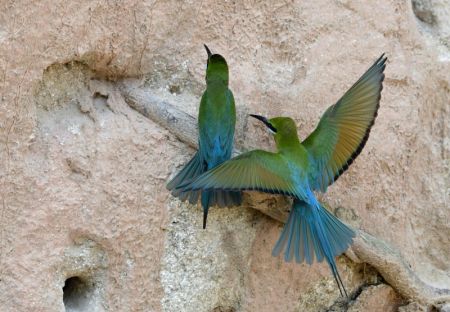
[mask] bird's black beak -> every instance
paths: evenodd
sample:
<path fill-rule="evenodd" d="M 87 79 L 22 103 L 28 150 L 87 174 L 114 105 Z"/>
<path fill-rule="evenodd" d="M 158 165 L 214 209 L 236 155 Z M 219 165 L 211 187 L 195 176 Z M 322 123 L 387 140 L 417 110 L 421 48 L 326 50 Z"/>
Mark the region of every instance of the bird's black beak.
<path fill-rule="evenodd" d="M 208 60 L 210 58 L 212 54 L 210 50 L 206 44 L 204 44 L 204 46 L 208 55 Z"/>
<path fill-rule="evenodd" d="M 276 128 L 266 119 L 268 118 L 258 115 L 250 114 L 250 116 L 255 118 L 259 120 L 265 124 L 269 129 L 275 133 L 277 132 Z"/>

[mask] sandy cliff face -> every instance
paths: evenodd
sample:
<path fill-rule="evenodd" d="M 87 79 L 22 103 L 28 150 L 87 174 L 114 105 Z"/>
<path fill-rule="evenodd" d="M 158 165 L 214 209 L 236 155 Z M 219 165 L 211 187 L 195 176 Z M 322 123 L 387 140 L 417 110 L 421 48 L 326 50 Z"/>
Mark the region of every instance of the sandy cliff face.
<path fill-rule="evenodd" d="M 133 78 L 135 84 L 194 117 L 204 85 L 205 54 L 203 42 L 227 58 L 238 111 L 237 144 L 244 149 L 272 147 L 269 136 L 256 124 L 247 120 L 248 111 L 269 116 L 288 115 L 296 120 L 302 138 L 313 129 L 325 108 L 334 103 L 383 51 L 389 58 L 379 114 L 365 149 L 352 166 L 322 198 L 332 209 L 338 209 L 347 221 L 398 248 L 406 262 L 427 284 L 450 289 L 449 131 L 450 127 L 450 5 L 447 1 L 422 1 L 404 2 L 384 0 L 367 3 L 352 1 L 279 2 L 221 1 L 184 2 L 174 1 L 89 1 L 84 3 L 4 1 L 0 8 L 0 303 L 3 311 L 111 311 L 316 311 L 321 310 L 388 311 L 405 304 L 410 298 L 400 298 L 369 265 L 354 263 L 344 256 L 337 260 L 345 282 L 356 298 L 347 308 L 343 305 L 326 264 L 304 265 L 287 264 L 269 255 L 282 227 L 280 223 L 250 208 L 211 209 L 207 231 L 201 229 L 201 209 L 177 201 L 165 190 L 165 183 L 195 151 L 175 137 L 173 133 L 130 107 L 118 87 L 124 79 Z M 401 309 L 408 311 L 425 308 L 415 303 Z M 273 197 L 252 198 L 269 204 Z"/>

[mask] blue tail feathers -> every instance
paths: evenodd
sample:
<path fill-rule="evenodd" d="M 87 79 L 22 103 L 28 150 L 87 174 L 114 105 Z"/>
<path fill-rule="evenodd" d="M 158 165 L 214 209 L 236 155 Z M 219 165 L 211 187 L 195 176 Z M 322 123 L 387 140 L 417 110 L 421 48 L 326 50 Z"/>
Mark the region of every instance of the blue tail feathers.
<path fill-rule="evenodd" d="M 182 189 L 176 188 L 180 185 L 195 178 L 207 170 L 207 166 L 203 164 L 199 153 L 197 152 L 194 156 L 185 166 L 167 185 L 167 189 L 171 191 L 172 195 L 179 198 L 182 201 L 188 200 L 192 204 L 196 204 L 201 196 L 201 200 L 204 213 L 203 222 L 203 228 L 206 228 L 206 221 L 209 207 L 216 205 L 220 207 L 237 206 L 242 203 L 242 196 L 241 192 L 231 191 L 224 191 L 218 190 L 203 192 L 201 190 L 184 192 Z"/>
<path fill-rule="evenodd" d="M 287 222 L 272 252 L 272 256 L 277 256 L 285 249 L 284 256 L 285 261 L 289 262 L 295 257 L 297 264 L 306 261 L 309 265 L 314 261 L 314 257 L 320 262 L 326 259 L 330 267 L 342 295 L 347 293 L 338 272 L 335 260 L 334 258 L 344 252 L 352 244 L 352 240 L 355 235 L 354 231 L 343 223 L 322 206 L 312 206 L 303 201 L 295 199 Z"/>
<path fill-rule="evenodd" d="M 194 204 L 198 201 L 201 191 L 184 192 L 176 187 L 184 182 L 196 177 L 206 170 L 202 164 L 198 151 L 193 157 L 184 167 L 167 185 L 167 189 L 171 191 L 172 195 L 179 198 L 182 201 L 189 200 L 190 204 Z"/>

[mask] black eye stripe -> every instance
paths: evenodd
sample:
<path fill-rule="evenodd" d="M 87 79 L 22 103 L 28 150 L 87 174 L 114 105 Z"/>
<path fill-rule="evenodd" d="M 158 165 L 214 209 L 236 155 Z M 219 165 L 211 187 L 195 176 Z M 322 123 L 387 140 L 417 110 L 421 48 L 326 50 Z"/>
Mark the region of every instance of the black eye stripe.
<path fill-rule="evenodd" d="M 263 121 L 263 122 L 269 129 L 275 133 L 277 132 L 277 129 L 266 119 L 268 118 L 264 118 L 260 120 Z"/>
<path fill-rule="evenodd" d="M 273 125 L 268 122 L 266 123 L 268 124 L 266 124 L 269 129 L 276 133 L 277 131 L 277 130 Z"/>
<path fill-rule="evenodd" d="M 277 130 L 265 117 L 258 115 L 250 114 L 250 116 L 259 120 L 263 122 L 269 129 L 275 133 L 277 132 Z"/>

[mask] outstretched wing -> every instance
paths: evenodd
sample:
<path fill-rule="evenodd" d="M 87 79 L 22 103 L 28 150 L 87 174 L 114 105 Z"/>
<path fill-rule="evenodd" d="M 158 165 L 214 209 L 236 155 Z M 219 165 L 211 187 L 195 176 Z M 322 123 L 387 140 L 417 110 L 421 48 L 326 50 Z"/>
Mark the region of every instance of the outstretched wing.
<path fill-rule="evenodd" d="M 329 107 L 322 117 L 317 127 L 302 143 L 306 148 L 315 161 L 316 167 L 315 173 L 310 176 L 310 182 L 313 188 L 325 191 L 328 186 L 338 179 L 338 178 L 350 165 L 362 150 L 369 136 L 370 130 L 373 125 L 378 111 L 381 94 L 386 58 L 383 54 L 345 94 L 337 103 Z"/>
<path fill-rule="evenodd" d="M 256 190 L 269 193 L 283 194 L 295 196 L 295 187 L 289 179 L 289 170 L 283 159 L 277 154 L 272 153 L 260 150 L 256 150 L 242 154 L 202 174 L 197 178 L 188 183 L 179 186 L 184 191 L 207 190 L 217 189 L 237 191 L 238 190 Z"/>

